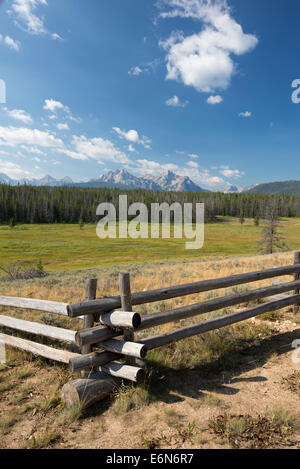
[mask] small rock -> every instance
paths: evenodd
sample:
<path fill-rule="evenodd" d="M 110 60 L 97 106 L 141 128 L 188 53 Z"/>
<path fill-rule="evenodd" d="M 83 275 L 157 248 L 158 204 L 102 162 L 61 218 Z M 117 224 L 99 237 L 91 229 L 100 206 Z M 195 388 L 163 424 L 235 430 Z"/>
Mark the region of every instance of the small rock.
<path fill-rule="evenodd" d="M 257 340 L 254 341 L 254 346 L 257 347 L 259 347 L 261 344 L 261 342 Z"/>

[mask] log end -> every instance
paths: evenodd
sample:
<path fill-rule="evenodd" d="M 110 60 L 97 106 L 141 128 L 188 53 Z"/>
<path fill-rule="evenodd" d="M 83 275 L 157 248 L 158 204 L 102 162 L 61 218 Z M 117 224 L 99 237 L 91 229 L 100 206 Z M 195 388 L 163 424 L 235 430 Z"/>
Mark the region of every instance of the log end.
<path fill-rule="evenodd" d="M 132 322 L 133 329 L 136 329 L 140 327 L 141 323 L 141 318 L 140 314 L 136 313 L 133 315 Z"/>

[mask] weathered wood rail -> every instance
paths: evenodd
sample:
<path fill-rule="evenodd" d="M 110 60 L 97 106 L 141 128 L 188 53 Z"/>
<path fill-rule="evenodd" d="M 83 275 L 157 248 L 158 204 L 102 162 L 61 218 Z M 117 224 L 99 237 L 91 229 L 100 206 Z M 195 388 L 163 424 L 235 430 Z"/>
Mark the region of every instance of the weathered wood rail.
<path fill-rule="evenodd" d="M 276 268 L 193 283 L 150 291 L 131 293 L 130 278 L 128 273 L 119 275 L 120 289 L 120 296 L 97 299 L 97 279 L 87 280 L 85 301 L 75 304 L 70 304 L 40 300 L 0 296 L 0 307 L 17 308 L 48 312 L 73 318 L 83 317 L 83 329 L 76 331 L 23 320 L 8 316 L 0 315 L 0 327 L 46 338 L 60 342 L 61 349 L 0 332 L 0 361 L 5 362 L 5 345 L 11 346 L 53 360 L 68 364 L 72 372 L 81 372 L 81 377 L 65 385 L 62 391 L 62 396 L 67 406 L 79 403 L 85 408 L 108 395 L 122 378 L 138 383 L 145 379 L 145 367 L 142 361 L 146 357 L 147 351 L 196 335 L 228 326 L 265 313 L 294 305 L 295 311 L 299 312 L 300 298 L 300 251 L 295 253 L 294 264 Z M 133 310 L 133 306 L 165 300 L 274 278 L 293 275 L 293 282 L 275 282 L 269 286 L 182 307 L 142 317 Z M 238 312 L 177 329 L 173 331 L 136 341 L 134 336 L 136 332 L 208 313 L 262 298 L 270 298 L 268 302 Z M 77 344 L 79 352 L 75 353 L 63 349 L 65 343 Z M 289 292 L 293 294 L 281 295 Z"/>

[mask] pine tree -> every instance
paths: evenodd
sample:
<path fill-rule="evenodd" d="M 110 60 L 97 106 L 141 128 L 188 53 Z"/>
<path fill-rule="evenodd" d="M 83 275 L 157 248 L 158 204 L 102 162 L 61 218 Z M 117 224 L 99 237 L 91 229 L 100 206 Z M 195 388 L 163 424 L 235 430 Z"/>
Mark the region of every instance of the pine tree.
<path fill-rule="evenodd" d="M 271 254 L 277 251 L 283 251 L 288 250 L 288 245 L 284 242 L 284 238 L 282 234 L 279 230 L 280 222 L 278 218 L 278 208 L 277 201 L 273 198 L 269 203 L 266 208 L 266 222 L 264 226 L 261 231 L 262 235 L 262 240 L 258 243 L 259 247 L 259 252 L 262 254 Z"/>

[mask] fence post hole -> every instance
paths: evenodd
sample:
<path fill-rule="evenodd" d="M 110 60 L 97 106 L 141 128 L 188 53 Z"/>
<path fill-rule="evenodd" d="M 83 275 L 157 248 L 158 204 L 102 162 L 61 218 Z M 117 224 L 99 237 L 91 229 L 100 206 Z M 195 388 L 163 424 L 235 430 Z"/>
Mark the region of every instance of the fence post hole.
<path fill-rule="evenodd" d="M 296 251 L 294 254 L 294 264 L 300 264 L 300 251 Z M 294 314 L 299 313 L 300 305 L 298 304 L 297 303 L 294 307 Z M 300 278 L 300 272 L 296 272 L 294 276 L 295 281 L 299 280 Z M 296 291 L 295 289 L 295 294 L 299 294 L 300 290 L 298 288 Z"/>
<path fill-rule="evenodd" d="M 131 292 L 130 279 L 130 273 L 120 273 L 119 276 L 120 292 L 121 304 L 122 310 L 128 312 L 132 312 Z M 131 330 L 124 330 L 124 341 L 134 342 L 134 332 Z M 135 359 L 131 357 L 127 357 L 125 362 L 129 365 L 135 365 Z"/>
<path fill-rule="evenodd" d="M 94 300 L 96 299 L 97 285 L 97 279 L 88 279 L 86 283 L 86 299 L 87 301 Z M 83 329 L 88 329 L 93 327 L 94 323 L 94 316 L 93 314 L 89 314 L 84 316 L 83 323 Z M 81 348 L 81 354 L 85 355 L 91 353 L 92 349 L 92 345 L 87 344 L 89 345 L 83 345 Z M 90 369 L 86 369 L 81 371 L 81 375 L 83 378 L 88 376 L 91 372 L 91 370 Z"/>
<path fill-rule="evenodd" d="M 6 347 L 5 343 L 4 343 L 0 341 L 0 364 L 1 364 L 5 365 L 6 363 Z"/>

